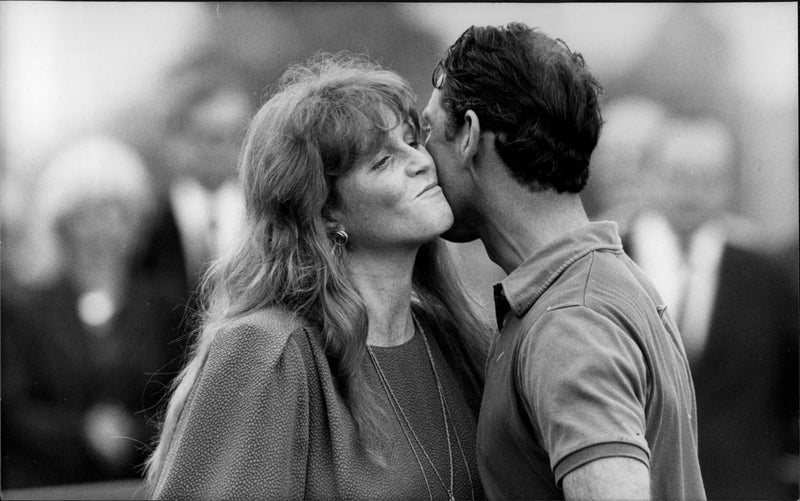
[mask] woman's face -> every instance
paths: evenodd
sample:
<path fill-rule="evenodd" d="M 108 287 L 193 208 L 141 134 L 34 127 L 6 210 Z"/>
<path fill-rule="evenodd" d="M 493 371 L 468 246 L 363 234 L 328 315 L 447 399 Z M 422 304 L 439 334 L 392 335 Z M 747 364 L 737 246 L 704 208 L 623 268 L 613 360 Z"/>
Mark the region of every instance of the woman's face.
<path fill-rule="evenodd" d="M 415 131 L 411 124 L 403 122 L 389 132 L 385 144 L 375 156 L 360 158 L 354 167 L 338 179 L 336 187 L 341 205 L 332 212 L 348 234 L 352 250 L 409 247 L 416 247 L 431 240 L 448 229 L 453 224 L 453 215 L 438 184 L 436 170 L 431 156 L 419 142 Z"/>

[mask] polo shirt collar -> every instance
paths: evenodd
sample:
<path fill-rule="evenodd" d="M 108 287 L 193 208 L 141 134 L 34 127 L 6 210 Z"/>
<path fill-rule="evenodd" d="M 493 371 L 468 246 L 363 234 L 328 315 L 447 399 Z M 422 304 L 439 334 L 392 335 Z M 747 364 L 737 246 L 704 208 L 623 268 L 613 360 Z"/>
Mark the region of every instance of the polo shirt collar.
<path fill-rule="evenodd" d="M 523 316 L 527 311 L 561 274 L 570 265 L 590 252 L 601 250 L 622 251 L 622 244 L 619 236 L 617 223 L 612 221 L 591 222 L 571 231 L 544 246 L 523 262 L 520 266 L 494 287 L 496 314 L 498 318 L 498 327 L 502 328 L 502 320 L 510 309 L 518 317 Z"/>

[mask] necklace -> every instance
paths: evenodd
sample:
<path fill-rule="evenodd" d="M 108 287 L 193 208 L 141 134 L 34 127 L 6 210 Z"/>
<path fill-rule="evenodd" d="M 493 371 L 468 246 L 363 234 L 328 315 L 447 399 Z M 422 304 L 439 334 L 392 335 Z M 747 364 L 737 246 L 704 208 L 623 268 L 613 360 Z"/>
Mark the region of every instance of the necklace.
<path fill-rule="evenodd" d="M 400 424 L 405 437 L 408 442 L 415 457 L 426 484 L 430 498 L 433 499 L 429 483 L 420 459 L 408 433 L 406 427 L 411 433 L 417 445 L 424 455 L 451 501 L 454 501 L 454 471 L 452 455 L 452 448 L 450 434 L 450 427 L 448 423 L 448 415 L 452 423 L 452 416 L 445 400 L 444 393 L 433 358 L 431 350 L 424 330 L 412 313 L 414 325 L 421 333 L 428 357 L 435 379 L 442 409 L 442 414 L 447 438 L 450 473 L 448 488 L 438 470 L 419 439 L 401 405 L 390 385 L 388 379 L 382 369 L 371 347 L 367 344 L 367 350 L 386 393 L 388 397 L 393 410 Z M 456 429 L 453 424 L 453 430 L 469 479 L 473 501 L 474 495 L 470 470 Z"/>

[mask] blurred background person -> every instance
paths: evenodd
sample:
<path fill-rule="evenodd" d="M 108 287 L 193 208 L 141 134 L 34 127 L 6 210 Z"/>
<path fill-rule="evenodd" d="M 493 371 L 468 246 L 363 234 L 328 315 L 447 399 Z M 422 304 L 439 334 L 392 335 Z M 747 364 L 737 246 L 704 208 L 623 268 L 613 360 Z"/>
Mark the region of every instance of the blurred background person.
<path fill-rule="evenodd" d="M 106 136 L 91 136 L 69 144 L 45 167 L 34 193 L 35 221 L 41 228 L 34 236 L 37 247 L 52 250 L 41 260 L 36 277 L 15 288 L 12 296 L 4 294 L 2 305 L 2 479 L 4 488 L 85 482 L 137 476 L 144 456 L 141 449 L 155 432 L 148 421 L 169 379 L 180 362 L 180 349 L 175 340 L 182 317 L 180 302 L 186 286 L 181 276 L 161 271 L 149 253 L 158 212 L 151 178 L 139 155 L 125 144 Z"/>
<path fill-rule="evenodd" d="M 602 106 L 603 126 L 600 139 L 591 159 L 592 167 L 587 189 L 581 194 L 588 212 L 593 214 L 593 220 L 610 220 L 618 222 L 620 234 L 626 233 L 630 222 L 651 202 L 646 189 L 655 142 L 662 126 L 669 116 L 668 108 L 652 99 L 630 94 L 612 100 Z"/>
<path fill-rule="evenodd" d="M 797 495 L 798 360 L 797 299 L 789 276 L 775 258 L 752 247 L 753 223 L 730 212 L 735 197 L 733 172 L 734 138 L 722 122 L 710 118 L 659 115 L 660 124 L 649 136 L 649 143 L 640 148 L 638 134 L 632 130 L 627 144 L 650 154 L 635 166 L 642 205 L 628 222 L 622 245 L 654 282 L 677 321 L 692 370 L 698 407 L 699 455 L 708 499 L 789 499 Z M 615 131 L 617 114 L 606 115 L 608 130 Z"/>
<path fill-rule="evenodd" d="M 243 206 L 236 170 L 237 161 L 246 126 L 257 103 L 255 92 L 248 87 L 253 79 L 245 67 L 229 54 L 211 51 L 200 51 L 195 55 L 171 69 L 163 80 L 166 97 L 166 118 L 164 134 L 156 146 L 157 161 L 163 176 L 168 178 L 166 195 L 177 223 L 185 259 L 189 283 L 194 288 L 209 262 L 226 249 L 240 228 Z"/>

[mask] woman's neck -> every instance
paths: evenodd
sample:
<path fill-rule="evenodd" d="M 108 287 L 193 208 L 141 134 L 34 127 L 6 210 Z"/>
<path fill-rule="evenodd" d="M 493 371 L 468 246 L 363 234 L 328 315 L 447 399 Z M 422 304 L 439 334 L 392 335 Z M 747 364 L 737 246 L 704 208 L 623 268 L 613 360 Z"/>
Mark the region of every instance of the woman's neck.
<path fill-rule="evenodd" d="M 367 343 L 374 346 L 388 347 L 403 344 L 413 337 L 415 329 L 410 307 L 413 267 L 416 254 L 387 256 L 364 252 L 352 252 L 348 258 L 348 266 L 356 286 L 366 307 L 369 321 Z"/>

